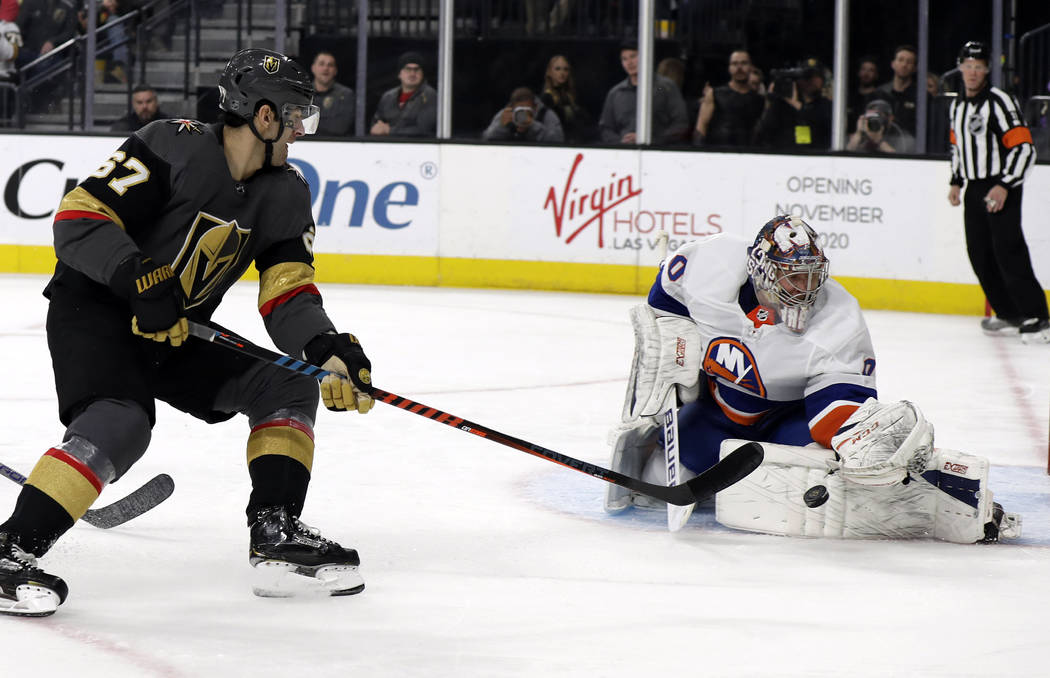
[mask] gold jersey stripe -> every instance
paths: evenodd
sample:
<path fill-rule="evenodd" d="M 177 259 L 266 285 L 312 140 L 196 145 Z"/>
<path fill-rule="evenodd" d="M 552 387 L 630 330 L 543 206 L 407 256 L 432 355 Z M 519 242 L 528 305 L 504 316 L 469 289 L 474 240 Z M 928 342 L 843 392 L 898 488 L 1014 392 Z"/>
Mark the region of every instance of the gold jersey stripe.
<path fill-rule="evenodd" d="M 107 216 L 122 229 L 126 230 L 123 222 L 117 213 L 82 187 L 78 186 L 64 196 L 57 211 L 88 211 L 101 213 Z"/>
<path fill-rule="evenodd" d="M 98 497 L 99 493 L 89 480 L 76 469 L 57 458 L 45 455 L 40 459 L 27 479 L 27 484 L 36 487 L 60 504 L 75 522 L 82 517 Z"/>
<path fill-rule="evenodd" d="M 263 271 L 260 276 L 258 307 L 262 308 L 269 302 L 292 290 L 314 282 L 314 268 L 307 264 L 299 262 L 285 262 L 270 267 Z"/>
<path fill-rule="evenodd" d="M 314 447 L 313 440 L 305 433 L 290 426 L 271 426 L 253 431 L 249 436 L 247 446 L 247 460 L 249 464 L 256 459 L 265 455 L 282 455 L 287 456 L 301 463 L 308 471 L 312 470 Z"/>

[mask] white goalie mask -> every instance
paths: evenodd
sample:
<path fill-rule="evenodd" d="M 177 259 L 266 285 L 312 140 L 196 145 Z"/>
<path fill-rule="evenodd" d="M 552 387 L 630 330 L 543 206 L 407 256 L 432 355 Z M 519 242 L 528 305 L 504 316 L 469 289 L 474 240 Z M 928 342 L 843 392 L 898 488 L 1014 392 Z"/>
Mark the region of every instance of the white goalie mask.
<path fill-rule="evenodd" d="M 828 261 L 819 245 L 816 232 L 799 217 L 781 215 L 770 220 L 761 228 L 752 246 L 748 248 L 747 272 L 751 279 L 761 303 L 772 307 L 776 312 L 778 322 L 782 322 L 792 331 L 800 334 L 805 331 L 808 316 L 827 278 Z"/>

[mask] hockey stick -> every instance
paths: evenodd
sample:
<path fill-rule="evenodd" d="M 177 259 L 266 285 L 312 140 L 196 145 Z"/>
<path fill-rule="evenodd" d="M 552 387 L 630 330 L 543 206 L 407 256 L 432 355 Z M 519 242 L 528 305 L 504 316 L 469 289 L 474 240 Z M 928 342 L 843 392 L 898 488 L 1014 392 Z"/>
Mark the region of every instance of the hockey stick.
<path fill-rule="evenodd" d="M 758 443 L 748 443 L 735 450 L 706 471 L 686 483 L 669 487 L 648 483 L 548 449 L 378 388 L 373 388 L 372 395 L 376 400 L 492 441 L 547 460 L 600 479 L 675 505 L 684 506 L 707 500 L 716 493 L 742 479 L 761 464 L 764 452 Z M 189 321 L 190 335 L 235 351 L 319 380 L 332 373 L 312 364 L 252 344 L 241 338 Z"/>
<path fill-rule="evenodd" d="M 164 501 L 172 494 L 174 487 L 173 479 L 166 474 L 159 474 L 120 500 L 98 509 L 88 509 L 82 519 L 90 525 L 103 529 L 108 529 L 124 523 L 152 509 Z M 0 474 L 21 485 L 26 484 L 27 478 L 10 467 L 0 463 Z"/>

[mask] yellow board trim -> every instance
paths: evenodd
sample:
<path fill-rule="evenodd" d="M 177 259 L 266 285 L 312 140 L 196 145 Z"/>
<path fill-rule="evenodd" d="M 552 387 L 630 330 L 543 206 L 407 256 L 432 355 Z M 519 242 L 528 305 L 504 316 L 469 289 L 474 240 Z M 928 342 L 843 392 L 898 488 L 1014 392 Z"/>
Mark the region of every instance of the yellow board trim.
<path fill-rule="evenodd" d="M 72 518 L 74 522 L 82 517 L 99 495 L 94 485 L 77 470 L 66 463 L 51 456 L 46 455 L 41 457 L 27 479 L 26 484 L 34 486 L 60 504 Z"/>
<path fill-rule="evenodd" d="M 627 294 L 645 296 L 656 276 L 657 268 L 615 265 L 478 259 L 317 253 L 315 261 L 315 282 L 388 285 L 528 289 Z M 869 309 L 982 316 L 985 310 L 984 298 L 979 286 L 974 284 L 850 277 L 836 277 L 858 300 L 862 308 Z M 0 272 L 27 273 L 52 273 L 56 259 L 51 247 L 0 244 Z M 250 268 L 243 278 L 257 281 L 258 273 Z"/>

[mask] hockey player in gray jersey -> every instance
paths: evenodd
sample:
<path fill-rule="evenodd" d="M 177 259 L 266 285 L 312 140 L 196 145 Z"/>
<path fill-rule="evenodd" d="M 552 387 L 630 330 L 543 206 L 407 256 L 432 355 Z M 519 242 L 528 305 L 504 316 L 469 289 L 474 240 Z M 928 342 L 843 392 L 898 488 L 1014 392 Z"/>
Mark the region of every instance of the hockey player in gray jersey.
<path fill-rule="evenodd" d="M 209 343 L 188 339 L 187 319 L 206 324 L 227 291 L 253 263 L 260 273 L 258 308 L 270 337 L 282 351 L 304 357 L 347 379 L 330 378 L 321 384 L 321 397 L 328 409 L 368 412 L 372 406 L 369 360 L 354 335 L 337 333 L 313 281 L 313 224 L 308 186 L 286 162 L 290 142 L 317 129 L 318 114 L 309 73 L 289 58 L 269 50 L 247 49 L 233 56 L 220 79 L 222 121 L 209 127 L 193 120 L 157 120 L 134 134 L 93 173 L 63 198 L 54 222 L 55 272 L 44 293 L 49 299 L 47 330 L 64 437 L 40 458 L 19 495 L 11 517 L 0 525 L 0 613 L 41 616 L 53 613 L 68 595 L 65 582 L 39 568 L 36 560 L 89 509 L 105 485 L 116 481 L 146 452 L 159 399 L 210 424 L 244 413 L 248 422 L 247 459 L 252 488 L 247 507 L 251 563 L 256 569 L 256 594 L 284 595 L 311 587 L 339 596 L 363 590 L 357 551 L 328 540 L 299 520 L 310 479 L 318 389 L 313 379 L 231 354 Z"/>

